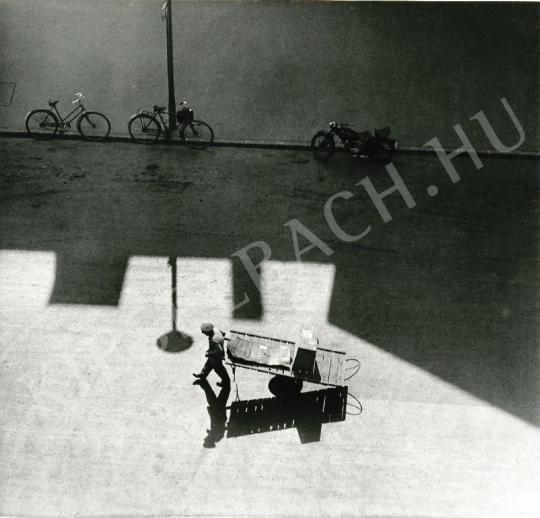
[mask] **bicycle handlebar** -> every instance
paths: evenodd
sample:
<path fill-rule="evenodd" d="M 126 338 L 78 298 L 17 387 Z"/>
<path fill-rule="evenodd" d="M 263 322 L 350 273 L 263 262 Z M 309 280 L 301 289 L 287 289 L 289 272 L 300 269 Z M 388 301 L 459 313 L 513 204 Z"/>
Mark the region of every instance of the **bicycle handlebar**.
<path fill-rule="evenodd" d="M 78 102 L 80 103 L 84 97 L 82 93 L 79 92 L 75 94 L 76 98 L 76 99 L 72 101 L 72 104 L 74 104 Z"/>
<path fill-rule="evenodd" d="M 167 107 L 163 106 L 154 105 L 153 107 L 153 111 L 156 112 L 163 113 L 167 113 Z M 179 107 L 186 107 L 188 103 L 185 100 L 179 103 Z"/>

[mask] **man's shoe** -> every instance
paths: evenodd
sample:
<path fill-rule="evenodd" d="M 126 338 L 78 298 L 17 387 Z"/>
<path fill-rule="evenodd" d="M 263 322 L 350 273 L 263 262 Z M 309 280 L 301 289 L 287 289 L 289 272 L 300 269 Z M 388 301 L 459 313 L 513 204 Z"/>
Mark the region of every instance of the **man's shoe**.
<path fill-rule="evenodd" d="M 206 377 L 201 373 L 193 373 L 193 376 L 196 378 L 203 379 Z"/>

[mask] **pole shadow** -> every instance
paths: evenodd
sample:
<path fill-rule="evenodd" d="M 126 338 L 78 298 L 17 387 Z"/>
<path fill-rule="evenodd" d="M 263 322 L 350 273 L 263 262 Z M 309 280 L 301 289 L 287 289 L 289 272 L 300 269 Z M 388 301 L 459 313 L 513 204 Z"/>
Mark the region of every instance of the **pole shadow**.
<path fill-rule="evenodd" d="M 192 346 L 193 342 L 193 338 L 189 335 L 183 332 L 177 330 L 177 270 L 176 257 L 169 257 L 168 264 L 171 268 L 171 286 L 172 330 L 158 338 L 157 345 L 161 350 L 172 353 L 182 352 Z"/>

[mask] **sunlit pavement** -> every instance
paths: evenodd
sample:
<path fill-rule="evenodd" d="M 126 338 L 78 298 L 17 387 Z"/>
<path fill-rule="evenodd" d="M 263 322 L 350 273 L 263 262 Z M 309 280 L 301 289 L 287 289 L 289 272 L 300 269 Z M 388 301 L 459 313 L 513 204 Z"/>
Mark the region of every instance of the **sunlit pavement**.
<path fill-rule="evenodd" d="M 355 184 L 366 176 L 390 186 L 384 167 L 339 155 L 322 167 L 305 152 L 219 149 L 198 153 L 176 147 L 145 148 L 127 144 L 93 144 L 2 139 L 0 246 L 1 392 L 0 511 L 2 515 L 74 516 L 79 515 L 325 516 L 534 517 L 540 513 L 537 489 L 540 484 L 537 380 L 529 377 L 537 366 L 536 307 L 524 307 L 536 291 L 537 225 L 537 161 L 486 160 L 491 184 L 481 183 L 466 159 L 459 162 L 463 183 L 441 189 L 440 199 L 416 195 L 437 168 L 435 157 L 401 156 L 395 162 L 419 205 L 409 211 L 397 193 L 387 199 L 394 220 L 384 226 L 368 201 L 340 205 L 335 214 L 351 234 L 372 222 L 373 228 L 364 248 L 339 242 L 324 225 L 323 208 L 328 197 L 343 190 L 361 192 Z M 209 422 L 204 393 L 191 382 L 204 361 L 205 339 L 198 326 L 209 319 L 222 327 L 292 339 L 302 323 L 315 327 L 322 343 L 339 347 L 361 362 L 361 369 L 349 382 L 349 391 L 364 407 L 360 416 L 351 404 L 345 421 L 322 424 L 321 440 L 303 445 L 295 428 L 220 440 L 213 449 L 202 448 Z M 258 239 L 272 244 L 272 258 L 263 264 L 258 318 L 237 308 L 239 287 L 251 293 L 249 284 L 233 279 L 236 267 L 230 255 Z M 296 217 L 336 251 L 328 257 L 314 249 L 296 263 L 287 222 Z M 177 354 L 161 350 L 156 341 L 173 328 L 170 256 L 176 265 L 177 329 L 194 338 L 193 346 Z M 270 397 L 267 375 L 238 369 L 229 400 Z M 512 347 L 527 354 L 527 366 L 518 352 L 506 351 L 503 371 L 489 357 L 502 355 L 497 341 L 489 351 L 490 328 L 501 320 L 518 337 Z M 421 325 L 430 339 L 440 333 L 429 362 L 411 361 L 411 330 Z M 388 314 L 388 342 L 375 343 L 355 331 Z M 352 310 L 334 289 L 343 270 L 362 313 Z M 409 304 L 416 309 L 398 308 L 408 290 L 408 276 L 425 281 Z M 459 288 L 440 294 L 415 268 L 427 269 L 430 275 Z M 453 333 L 471 337 L 468 357 L 444 335 Z M 491 272 L 483 258 L 509 246 L 513 248 Z M 482 219 L 466 222 L 467 215 L 503 211 L 492 227 Z M 481 288 L 494 298 L 493 306 L 476 304 Z M 106 277 L 126 258 L 120 279 Z M 506 373 L 510 385 L 499 390 L 498 376 Z M 338 327 L 339 313 L 357 321 Z M 403 335 L 403 354 L 390 342 Z M 502 174 L 511 175 L 515 190 L 509 191 Z M 455 219 L 468 228 L 454 234 Z M 404 255 L 417 265 L 404 270 Z M 438 369 L 439 363 L 448 363 L 448 377 Z M 496 292 L 503 293 L 505 305 L 499 307 Z M 441 260 L 435 250 L 450 254 Z M 105 282 L 92 278 L 104 272 Z M 444 172 L 435 178 L 443 186 Z M 107 295 L 99 302 L 98 288 Z"/>

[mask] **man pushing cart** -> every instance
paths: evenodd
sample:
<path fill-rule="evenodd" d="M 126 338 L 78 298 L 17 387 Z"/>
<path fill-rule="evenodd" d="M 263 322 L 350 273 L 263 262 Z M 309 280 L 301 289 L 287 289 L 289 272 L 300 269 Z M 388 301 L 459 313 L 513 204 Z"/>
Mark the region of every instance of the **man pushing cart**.
<path fill-rule="evenodd" d="M 231 329 L 226 337 L 209 322 L 201 326 L 201 331 L 209 337 L 209 348 L 206 354 L 208 359 L 200 374 L 193 374 L 198 378 L 206 378 L 213 368 L 221 379 L 220 385 L 230 381 L 222 362 L 223 358 L 234 371 L 238 367 L 274 375 L 269 384 L 270 391 L 275 394 L 301 392 L 304 381 L 328 386 L 344 386 L 345 355 L 343 351 L 321 346 L 311 330 L 303 329 L 296 342 Z"/>
<path fill-rule="evenodd" d="M 207 359 L 200 373 L 193 373 L 193 377 L 204 380 L 213 369 L 216 373 L 222 380 L 216 384 L 220 386 L 230 385 L 230 379 L 226 370 L 222 363 L 225 356 L 224 336 L 222 332 L 214 328 L 213 323 L 203 323 L 201 326 L 201 332 L 208 337 L 208 349 L 205 354 Z"/>
<path fill-rule="evenodd" d="M 193 374 L 199 379 L 193 384 L 199 384 L 205 391 L 209 404 L 208 410 L 213 424 L 205 441 L 205 446 L 212 445 L 223 436 L 222 421 L 217 419 L 213 403 L 221 399 L 220 416 L 226 418 L 226 410 L 230 410 L 230 416 L 226 426 L 228 438 L 293 427 L 297 428 L 302 442 L 318 441 L 322 423 L 345 421 L 348 391 L 345 375 L 356 369 L 345 368 L 345 362 L 350 361 L 360 364 L 357 360 L 347 360 L 343 351 L 321 346 L 310 330 L 302 330 L 296 342 L 231 329 L 228 333 L 220 331 L 211 324 L 202 324 L 201 331 L 209 337 L 208 359 L 200 374 Z M 237 388 L 235 401 L 226 407 L 230 384 L 223 361 L 232 368 L 234 380 L 236 381 L 236 367 L 273 375 L 268 385 L 271 393 L 276 397 L 240 401 Z M 222 387 L 219 398 L 208 396 L 214 394 L 205 378 L 214 369 L 221 379 L 218 385 Z M 304 381 L 325 386 L 326 388 L 301 393 Z"/>

